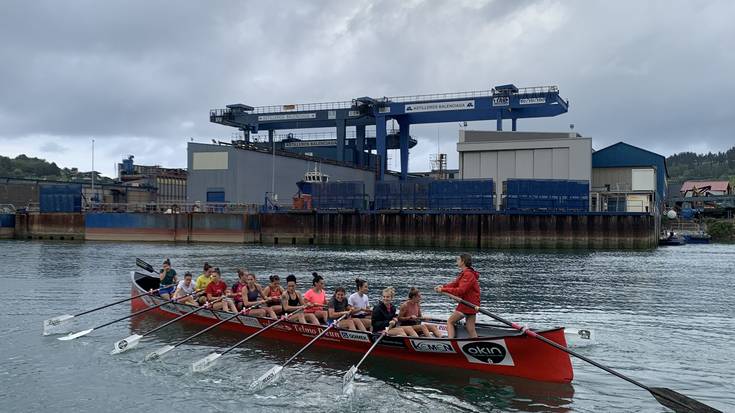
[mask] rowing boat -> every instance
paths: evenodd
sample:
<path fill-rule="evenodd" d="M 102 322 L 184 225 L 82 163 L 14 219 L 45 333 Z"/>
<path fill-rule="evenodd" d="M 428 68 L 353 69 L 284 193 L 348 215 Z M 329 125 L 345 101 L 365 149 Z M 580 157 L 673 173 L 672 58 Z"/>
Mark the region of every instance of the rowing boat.
<path fill-rule="evenodd" d="M 573 377 L 573 371 L 569 355 L 509 327 L 478 323 L 476 327 L 479 338 L 469 338 L 463 327 L 457 328 L 457 337 L 453 339 L 417 337 L 385 337 L 376 347 L 373 355 L 381 358 L 406 361 L 423 365 L 458 370 L 470 370 L 491 374 L 520 377 L 539 381 L 569 383 Z M 368 333 L 337 328 L 333 328 L 314 344 L 319 347 L 348 352 L 365 353 L 377 336 Z M 304 345 L 328 327 L 324 326 L 307 325 L 289 321 L 284 321 L 262 334 L 262 338 L 276 342 L 284 341 Z M 273 319 L 240 315 L 223 324 L 220 328 L 245 335 L 249 335 L 272 323 Z M 139 272 L 131 272 L 132 283 L 131 294 L 136 296 L 159 287 L 160 279 Z M 230 313 L 208 309 L 185 318 L 191 323 L 210 325 L 233 315 Z M 193 309 L 191 305 L 170 303 L 150 311 L 171 318 L 179 316 Z M 533 329 L 536 333 L 563 346 L 567 346 L 563 326 L 547 329 Z M 160 297 L 149 295 L 136 298 L 130 302 L 134 312 L 160 304 L 164 301 Z"/>

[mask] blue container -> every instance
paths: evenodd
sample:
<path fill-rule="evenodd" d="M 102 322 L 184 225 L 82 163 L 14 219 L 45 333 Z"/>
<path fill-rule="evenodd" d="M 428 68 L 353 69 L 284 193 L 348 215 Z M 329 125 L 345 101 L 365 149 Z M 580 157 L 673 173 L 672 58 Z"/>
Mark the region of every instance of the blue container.
<path fill-rule="evenodd" d="M 524 179 L 509 179 L 504 183 L 505 191 L 505 209 L 512 211 L 543 211 L 566 212 L 584 212 L 589 210 L 589 182 L 584 180 Z"/>
<path fill-rule="evenodd" d="M 476 180 L 440 180 L 431 182 L 428 189 L 428 204 L 430 210 L 477 210 L 492 211 L 494 208 L 494 182 L 490 179 L 478 179 Z"/>
<path fill-rule="evenodd" d="M 312 186 L 312 206 L 316 209 L 320 209 L 324 210 L 331 209 L 365 209 L 365 195 L 363 182 L 328 182 Z"/>
<path fill-rule="evenodd" d="M 78 184 L 41 184 L 39 192 L 39 208 L 41 213 L 58 212 L 81 212 L 81 195 L 82 187 Z"/>

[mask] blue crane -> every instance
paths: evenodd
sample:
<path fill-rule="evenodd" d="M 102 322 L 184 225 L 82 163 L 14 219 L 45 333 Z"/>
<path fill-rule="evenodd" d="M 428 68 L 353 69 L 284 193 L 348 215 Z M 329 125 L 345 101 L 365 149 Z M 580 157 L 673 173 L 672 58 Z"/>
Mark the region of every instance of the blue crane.
<path fill-rule="evenodd" d="M 511 119 L 513 132 L 517 129 L 517 119 L 556 116 L 567 112 L 569 103 L 560 97 L 558 87 L 552 86 L 521 88 L 510 84 L 497 86 L 490 90 L 440 94 L 374 98 L 370 97 L 359 97 L 351 101 L 254 107 L 242 104 L 227 105 L 225 109 L 210 110 L 210 122 L 238 128 L 245 132 L 246 141 L 251 133 L 257 133 L 261 130 L 268 130 L 269 141 L 273 141 L 274 131 L 316 128 L 336 128 L 337 160 L 343 162 L 347 127 L 356 127 L 357 164 L 364 167 L 367 163 L 365 137 L 365 126 L 374 125 L 376 130 L 376 145 L 378 160 L 378 176 L 381 181 L 384 176 L 387 157 L 387 121 L 394 120 L 399 124 L 399 134 L 401 166 L 401 179 L 407 179 L 410 136 L 410 124 L 420 124 L 490 120 L 496 120 L 497 130 L 503 131 L 503 120 Z"/>

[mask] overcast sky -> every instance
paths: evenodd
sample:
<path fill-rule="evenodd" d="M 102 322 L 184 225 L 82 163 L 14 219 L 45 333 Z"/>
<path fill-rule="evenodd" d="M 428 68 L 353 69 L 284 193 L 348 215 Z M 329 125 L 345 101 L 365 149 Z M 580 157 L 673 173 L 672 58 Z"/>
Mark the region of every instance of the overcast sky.
<path fill-rule="evenodd" d="M 718 151 L 735 145 L 732 122 L 735 118 L 735 2 L 731 1 L 345 1 L 120 1 L 3 1 L 0 17 L 0 155 L 24 154 L 45 158 L 63 166 L 91 170 L 91 137 L 95 138 L 95 168 L 107 175 L 114 176 L 114 164 L 132 153 L 138 163 L 186 167 L 186 141 L 210 142 L 212 138 L 229 139 L 235 129 L 209 123 L 208 110 L 240 101 L 251 106 L 345 100 L 360 96 L 381 96 L 483 90 L 506 83 L 524 86 L 558 85 L 562 96 L 570 102 L 569 113 L 550 119 L 519 120 L 519 130 L 567 131 L 572 122 L 577 132 L 592 137 L 596 150 L 621 140 L 667 155 L 684 150 Z M 441 150 L 449 154 L 450 166 L 456 166 L 457 124 L 414 126 L 412 134 L 420 143 L 411 153 L 411 170 L 426 170 L 440 135 Z M 493 122 L 471 122 L 470 129 L 494 129 Z"/>

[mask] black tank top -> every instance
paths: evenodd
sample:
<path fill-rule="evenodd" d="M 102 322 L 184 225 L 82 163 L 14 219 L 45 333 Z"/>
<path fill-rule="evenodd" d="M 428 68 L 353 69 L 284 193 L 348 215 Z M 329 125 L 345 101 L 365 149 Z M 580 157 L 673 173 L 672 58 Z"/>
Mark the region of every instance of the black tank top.
<path fill-rule="evenodd" d="M 288 305 L 291 307 L 295 307 L 300 305 L 300 302 L 298 294 L 296 292 L 294 300 L 293 298 L 292 300 L 290 293 L 287 293 L 288 299 Z"/>

